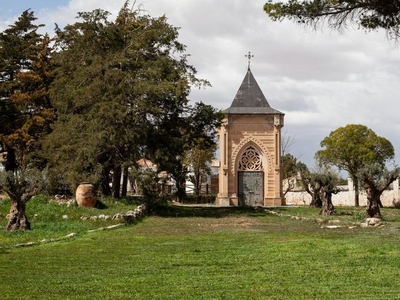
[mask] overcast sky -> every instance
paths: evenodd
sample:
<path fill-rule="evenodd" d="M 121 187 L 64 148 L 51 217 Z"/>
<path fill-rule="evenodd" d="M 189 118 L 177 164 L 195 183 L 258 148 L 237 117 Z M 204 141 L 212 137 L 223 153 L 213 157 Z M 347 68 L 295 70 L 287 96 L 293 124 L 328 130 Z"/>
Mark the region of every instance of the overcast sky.
<path fill-rule="evenodd" d="M 384 32 L 367 32 L 350 28 L 341 34 L 326 28 L 317 31 L 307 30 L 289 21 L 272 22 L 262 10 L 265 0 L 142 0 L 137 2 L 153 16 L 166 15 L 172 25 L 180 27 L 180 41 L 187 46 L 187 53 L 191 54 L 189 62 L 196 67 L 199 77 L 209 80 L 213 86 L 206 89 L 192 91 L 190 98 L 196 102 L 201 101 L 223 110 L 229 107 L 247 71 L 247 60 L 245 56 L 250 50 L 254 57 L 251 62 L 252 71 L 271 106 L 285 114 L 284 134 L 294 137 L 295 142 L 289 151 L 310 167 L 314 165 L 314 153 L 320 149 L 320 141 L 332 131 L 348 124 L 362 124 L 391 141 L 396 151 L 397 162 L 400 155 L 400 111 L 398 102 L 400 93 L 400 48 L 388 40 Z M 125 0 L 1 0 L 0 31 L 13 23 L 23 10 L 30 8 L 35 12 L 39 22 L 47 25 L 46 31 L 53 34 L 54 22 L 62 27 L 68 23 L 74 23 L 77 12 L 100 8 L 111 12 L 114 19 Z"/>

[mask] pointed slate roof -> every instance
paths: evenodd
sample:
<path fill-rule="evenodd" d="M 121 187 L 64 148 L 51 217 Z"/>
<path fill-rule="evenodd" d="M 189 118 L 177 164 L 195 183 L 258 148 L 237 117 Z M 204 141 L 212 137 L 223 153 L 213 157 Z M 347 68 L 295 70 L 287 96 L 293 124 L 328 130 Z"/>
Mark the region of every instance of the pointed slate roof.
<path fill-rule="evenodd" d="M 283 113 L 270 107 L 268 102 L 255 79 L 249 67 L 247 72 L 239 89 L 230 107 L 222 112 L 229 114 L 283 114 Z"/>

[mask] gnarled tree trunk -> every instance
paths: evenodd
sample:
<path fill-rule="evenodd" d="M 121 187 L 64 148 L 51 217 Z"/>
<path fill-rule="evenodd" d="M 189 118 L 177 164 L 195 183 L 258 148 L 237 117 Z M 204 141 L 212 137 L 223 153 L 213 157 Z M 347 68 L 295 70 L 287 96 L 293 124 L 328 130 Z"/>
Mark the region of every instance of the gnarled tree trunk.
<path fill-rule="evenodd" d="M 332 194 L 331 192 L 327 192 L 323 195 L 322 200 L 322 206 L 319 214 L 328 216 L 333 214 L 335 211 L 334 206 L 332 203 Z"/>
<path fill-rule="evenodd" d="M 353 179 L 353 180 L 355 195 L 355 207 L 358 207 L 359 205 L 359 194 L 360 194 L 358 178 L 357 178 Z"/>
<path fill-rule="evenodd" d="M 310 207 L 322 207 L 321 192 L 322 186 L 318 184 L 317 184 L 312 188 L 314 189 L 311 189 L 307 187 L 306 190 L 311 196 L 312 198 L 310 203 Z"/>
<path fill-rule="evenodd" d="M 121 166 L 117 166 L 113 169 L 113 173 L 112 190 L 112 194 L 113 198 L 120 198 L 121 179 L 122 171 Z"/>
<path fill-rule="evenodd" d="M 8 217 L 9 221 L 5 229 L 7 231 L 12 231 L 20 229 L 25 230 L 30 230 L 31 228 L 30 224 L 27 217 L 25 213 L 26 211 L 26 201 L 23 200 L 18 197 L 15 197 L 11 198 L 11 205 L 10 212 Z"/>
<path fill-rule="evenodd" d="M 311 197 L 310 207 L 322 207 L 322 203 L 320 193 L 322 186 L 319 184 L 314 184 L 310 178 L 302 178 L 303 185 L 306 191 Z"/>
<path fill-rule="evenodd" d="M 110 168 L 106 167 L 105 167 L 102 172 L 101 186 L 102 194 L 105 196 L 110 196 L 112 195 L 112 191 L 110 185 Z"/>
<path fill-rule="evenodd" d="M 314 192 L 312 195 L 312 199 L 310 203 L 310 207 L 322 207 L 323 203 L 321 199 L 320 194 L 319 192 Z"/>
<path fill-rule="evenodd" d="M 381 205 L 380 197 L 382 193 L 382 191 L 375 189 L 370 188 L 366 189 L 367 194 L 367 198 L 368 204 L 366 210 L 367 217 L 381 217 L 380 207 Z"/>
<path fill-rule="evenodd" d="M 176 195 L 178 201 L 182 201 L 186 196 L 186 191 L 185 180 L 183 179 L 179 179 L 181 180 L 176 180 L 176 186 L 177 190 Z"/>
<path fill-rule="evenodd" d="M 121 197 L 126 197 L 127 195 L 128 179 L 128 171 L 129 173 L 128 167 L 124 167 L 123 170 L 122 178 L 122 182 Z"/>

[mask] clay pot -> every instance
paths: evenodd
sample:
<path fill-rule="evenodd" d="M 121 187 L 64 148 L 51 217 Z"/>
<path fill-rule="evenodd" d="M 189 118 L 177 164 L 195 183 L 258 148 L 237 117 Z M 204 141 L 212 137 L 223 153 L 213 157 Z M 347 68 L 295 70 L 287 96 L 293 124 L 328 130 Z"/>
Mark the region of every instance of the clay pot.
<path fill-rule="evenodd" d="M 77 187 L 76 194 L 76 201 L 78 205 L 78 206 L 93 207 L 94 207 L 97 200 L 93 185 L 88 183 L 82 183 Z"/>

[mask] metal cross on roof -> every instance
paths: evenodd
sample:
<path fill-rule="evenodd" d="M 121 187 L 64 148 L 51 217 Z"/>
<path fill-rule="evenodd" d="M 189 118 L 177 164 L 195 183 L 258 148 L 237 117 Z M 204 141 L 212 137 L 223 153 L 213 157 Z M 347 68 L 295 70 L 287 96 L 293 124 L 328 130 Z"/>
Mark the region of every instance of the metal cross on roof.
<path fill-rule="evenodd" d="M 251 58 L 255 56 L 253 55 L 252 55 L 250 51 L 249 51 L 247 55 L 244 56 L 248 58 L 248 70 L 250 70 L 250 66 Z"/>

